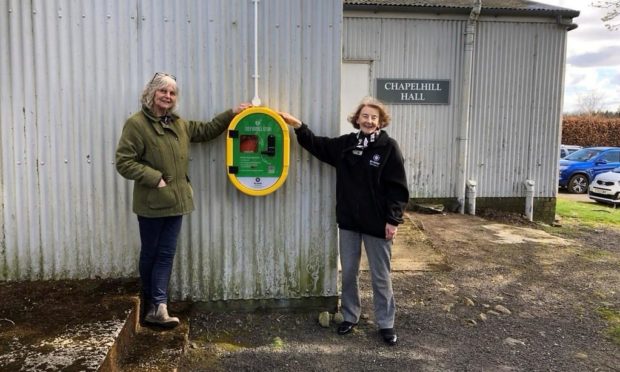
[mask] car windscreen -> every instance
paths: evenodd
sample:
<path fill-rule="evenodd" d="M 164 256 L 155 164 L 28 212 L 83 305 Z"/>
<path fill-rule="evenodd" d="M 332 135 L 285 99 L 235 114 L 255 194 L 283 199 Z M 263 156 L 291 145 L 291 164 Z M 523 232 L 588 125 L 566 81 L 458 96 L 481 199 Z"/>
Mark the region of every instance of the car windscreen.
<path fill-rule="evenodd" d="M 599 151 L 601 150 L 591 149 L 582 149 L 580 150 L 575 152 L 569 155 L 564 158 L 565 160 L 580 161 L 587 161 L 591 159 L 601 152 Z"/>

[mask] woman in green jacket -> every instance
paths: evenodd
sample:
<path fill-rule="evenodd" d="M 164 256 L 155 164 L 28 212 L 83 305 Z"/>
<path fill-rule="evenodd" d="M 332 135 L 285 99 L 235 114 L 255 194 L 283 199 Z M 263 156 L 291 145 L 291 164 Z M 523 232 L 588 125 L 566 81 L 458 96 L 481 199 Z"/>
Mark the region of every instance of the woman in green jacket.
<path fill-rule="evenodd" d="M 133 196 L 133 210 L 138 216 L 141 241 L 139 268 L 142 285 L 141 293 L 143 304 L 141 319 L 144 323 L 167 327 L 174 327 L 179 324 L 179 319 L 168 315 L 167 307 L 169 282 L 183 215 L 190 213 L 194 209 L 193 194 L 188 175 L 189 142 L 204 142 L 215 138 L 226 130 L 235 115 L 251 105 L 243 103 L 218 115 L 209 122 L 188 121 L 179 117 L 174 111 L 177 103 L 178 89 L 175 77 L 169 74 L 157 72 L 145 88 L 141 96 L 142 109 L 126 120 L 116 151 L 116 169 L 123 177 L 134 181 Z"/>

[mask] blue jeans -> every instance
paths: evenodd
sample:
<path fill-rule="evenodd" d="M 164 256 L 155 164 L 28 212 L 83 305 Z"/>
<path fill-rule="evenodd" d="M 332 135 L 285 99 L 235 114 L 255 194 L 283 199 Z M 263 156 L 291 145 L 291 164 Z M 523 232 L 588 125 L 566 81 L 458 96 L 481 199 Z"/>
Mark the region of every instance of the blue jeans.
<path fill-rule="evenodd" d="M 182 220 L 182 216 L 178 216 L 155 218 L 149 218 L 138 215 L 141 241 L 141 248 L 139 266 L 139 270 L 142 283 L 142 295 L 145 301 L 153 305 L 158 305 L 162 303 L 166 303 L 168 299 L 168 287 L 175 255 L 178 236 L 181 228 Z"/>

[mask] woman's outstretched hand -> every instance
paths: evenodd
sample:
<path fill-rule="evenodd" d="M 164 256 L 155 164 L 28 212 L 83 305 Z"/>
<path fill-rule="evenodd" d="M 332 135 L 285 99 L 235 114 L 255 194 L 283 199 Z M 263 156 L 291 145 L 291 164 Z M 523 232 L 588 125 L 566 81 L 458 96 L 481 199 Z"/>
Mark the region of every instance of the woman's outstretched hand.
<path fill-rule="evenodd" d="M 286 123 L 295 129 L 301 127 L 302 122 L 298 119 L 292 115 L 286 112 L 278 112 L 278 113 L 283 119 Z"/>
<path fill-rule="evenodd" d="M 237 114 L 248 108 L 252 107 L 252 105 L 251 103 L 243 102 L 245 103 L 241 103 L 233 109 L 233 113 L 236 114 Z"/>

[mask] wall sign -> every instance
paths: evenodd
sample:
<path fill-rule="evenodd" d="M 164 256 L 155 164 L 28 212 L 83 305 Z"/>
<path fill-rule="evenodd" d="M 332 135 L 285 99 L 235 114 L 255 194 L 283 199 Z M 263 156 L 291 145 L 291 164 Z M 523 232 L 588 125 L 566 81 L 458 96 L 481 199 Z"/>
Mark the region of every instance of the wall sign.
<path fill-rule="evenodd" d="M 450 80 L 423 80 L 401 79 L 387 79 L 377 78 L 376 81 L 377 98 L 385 103 L 394 104 L 449 104 L 450 88 Z"/>

